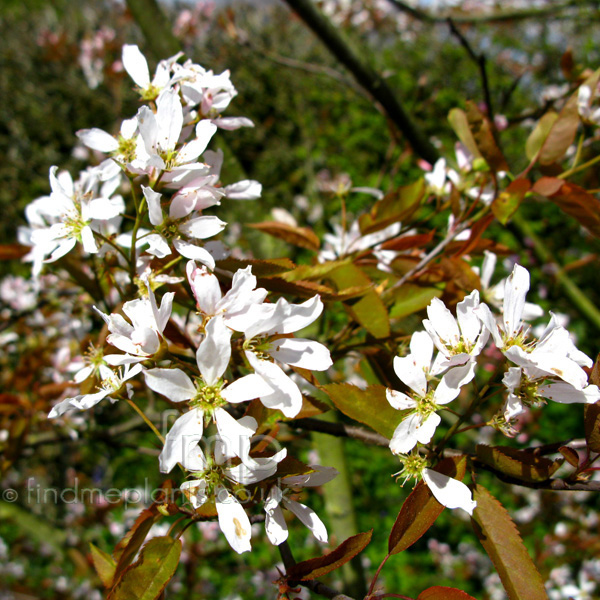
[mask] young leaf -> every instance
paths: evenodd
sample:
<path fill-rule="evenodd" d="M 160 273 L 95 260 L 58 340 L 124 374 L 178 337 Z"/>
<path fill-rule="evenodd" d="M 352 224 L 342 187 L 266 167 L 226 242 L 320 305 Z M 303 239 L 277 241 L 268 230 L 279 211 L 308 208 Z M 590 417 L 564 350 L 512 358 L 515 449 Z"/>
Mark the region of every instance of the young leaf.
<path fill-rule="evenodd" d="M 229 258 L 216 262 L 219 268 L 234 272 L 250 265 L 252 268 L 252 273 L 258 277 L 266 277 L 278 275 L 294 269 L 296 265 L 289 258 L 282 258 L 265 260 L 255 259 L 240 259 Z"/>
<path fill-rule="evenodd" d="M 469 122 L 466 114 L 462 109 L 454 108 L 449 112 L 448 121 L 459 139 L 467 149 L 475 158 L 479 158 L 482 156 L 469 125 Z"/>
<path fill-rule="evenodd" d="M 315 251 L 319 250 L 320 246 L 320 241 L 318 237 L 312 230 L 307 228 L 294 226 L 289 224 L 276 221 L 271 221 L 260 223 L 248 224 L 248 226 L 261 231 L 286 242 L 293 245 Z"/>
<path fill-rule="evenodd" d="M 568 100 L 552 124 L 548 133 L 539 151 L 539 156 L 538 160 L 541 165 L 549 165 L 556 162 L 562 158 L 569 147 L 575 139 L 580 120 L 577 105 L 577 91 Z"/>
<path fill-rule="evenodd" d="M 491 208 L 494 216 L 505 226 L 519 207 L 525 195 L 531 189 L 531 182 L 526 179 L 521 178 L 512 181 L 506 189 L 498 195 L 498 196 L 492 203 Z"/>
<path fill-rule="evenodd" d="M 388 312 L 383 302 L 378 294 L 373 288 L 366 293 L 359 300 L 351 304 L 346 305 L 348 311 L 357 323 L 363 326 L 368 332 L 376 338 L 384 338 L 389 337 L 391 332 Z"/>
<path fill-rule="evenodd" d="M 586 442 L 589 449 L 594 452 L 600 452 L 600 403 L 586 405 L 584 409 L 585 418 L 584 422 Z"/>
<path fill-rule="evenodd" d="M 551 110 L 543 115 L 527 139 L 525 149 L 527 158 L 531 161 L 535 159 L 538 153 L 541 149 L 544 142 L 548 136 L 552 127 L 559 116 L 555 111 Z"/>
<path fill-rule="evenodd" d="M 395 429 L 402 418 L 403 413 L 393 408 L 386 399 L 386 387 L 379 385 L 369 386 L 364 390 L 352 384 L 343 383 L 339 384 L 328 384 L 321 387 L 327 393 L 336 407 L 347 416 L 368 426 L 386 437 L 391 439 Z"/>
<path fill-rule="evenodd" d="M 467 117 L 470 128 L 478 148 L 482 156 L 494 172 L 509 170 L 507 162 L 497 144 L 492 131 L 492 127 L 489 120 L 479 109 L 474 102 L 469 101 L 467 104 Z"/>
<path fill-rule="evenodd" d="M 391 530 L 388 542 L 388 551 L 390 555 L 399 553 L 405 550 L 422 537 L 433 524 L 444 509 L 443 505 L 436 500 L 424 481 L 420 481 L 406 499 Z M 435 470 L 459 480 L 463 479 L 466 469 L 466 459 L 463 455 L 445 459 L 436 466 Z"/>
<path fill-rule="evenodd" d="M 542 456 L 538 456 L 529 451 L 500 446 L 493 447 L 481 444 L 476 447 L 477 459 L 501 473 L 517 479 L 529 482 L 537 482 L 544 481 L 550 478 L 562 464 L 562 460 L 553 461 Z"/>
<path fill-rule="evenodd" d="M 442 586 L 435 586 L 425 590 L 418 595 L 417 600 L 476 600 L 464 591 L 453 588 Z"/>
<path fill-rule="evenodd" d="M 90 544 L 90 549 L 92 561 L 95 569 L 105 588 L 110 588 L 114 579 L 116 564 L 114 560 L 110 555 L 91 543 Z"/>
<path fill-rule="evenodd" d="M 579 468 L 579 455 L 574 449 L 567 446 L 563 446 L 559 448 L 559 452 L 563 455 L 568 463 L 575 468 Z"/>
<path fill-rule="evenodd" d="M 477 483 L 473 496 L 478 504 L 473 513 L 472 522 L 475 532 L 497 570 L 503 585 L 508 595 L 509 600 L 548 600 L 543 581 L 524 545 L 516 526 L 503 506 L 484 488 Z"/>
<path fill-rule="evenodd" d="M 342 566 L 363 550 L 370 543 L 373 529 L 369 531 L 355 535 L 347 539 L 330 553 L 298 563 L 288 569 L 286 573 L 289 580 L 296 581 L 305 581 L 315 579 L 323 576 Z"/>
<path fill-rule="evenodd" d="M 154 600 L 160 596 L 177 569 L 182 547 L 181 540 L 166 536 L 151 539 L 143 548 L 139 559 L 124 572 L 120 580 L 110 594 L 107 600 Z"/>

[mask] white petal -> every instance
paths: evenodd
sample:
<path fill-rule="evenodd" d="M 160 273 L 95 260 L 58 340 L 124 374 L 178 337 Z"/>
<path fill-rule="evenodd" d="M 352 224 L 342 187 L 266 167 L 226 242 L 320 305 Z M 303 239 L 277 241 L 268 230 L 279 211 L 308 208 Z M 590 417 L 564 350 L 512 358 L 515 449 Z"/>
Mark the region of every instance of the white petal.
<path fill-rule="evenodd" d="M 600 389 L 595 385 L 589 385 L 582 390 L 577 389 L 568 383 L 563 383 L 557 382 L 544 385 L 538 387 L 538 394 L 543 397 L 563 404 L 579 403 L 592 404 L 600 400 Z"/>
<path fill-rule="evenodd" d="M 282 338 L 273 342 L 269 354 L 281 363 L 299 367 L 310 370 L 323 371 L 329 368 L 332 364 L 331 356 L 329 351 L 324 345 L 314 341 L 298 338 Z"/>
<path fill-rule="evenodd" d="M 211 254 L 203 248 L 180 239 L 173 239 L 173 244 L 178 253 L 187 258 L 201 262 L 211 269 L 215 269 L 215 261 Z"/>
<path fill-rule="evenodd" d="M 224 188 L 227 198 L 237 200 L 252 200 L 260 198 L 262 191 L 262 186 L 259 182 L 252 180 L 243 180 L 229 185 Z"/>
<path fill-rule="evenodd" d="M 283 481 L 287 486 L 312 487 L 321 486 L 335 478 L 339 473 L 334 467 L 326 467 L 318 465 L 310 465 L 314 472 L 306 474 L 285 477 Z"/>
<path fill-rule="evenodd" d="M 238 420 L 234 419 L 229 413 L 222 408 L 216 408 L 213 414 L 220 438 L 220 446 L 219 450 L 221 458 L 218 462 L 229 458 L 238 457 L 245 461 L 247 460 L 250 449 L 250 439 L 255 433 L 257 426 L 256 420 L 251 417 L 244 417 Z"/>
<path fill-rule="evenodd" d="M 156 368 L 144 371 L 145 380 L 147 385 L 154 391 L 165 396 L 173 402 L 180 402 L 192 399 L 196 393 L 196 387 L 188 376 L 180 369 Z"/>
<path fill-rule="evenodd" d="M 489 307 L 485 303 L 481 303 L 474 311 L 476 315 L 491 334 L 494 340 L 496 347 L 500 349 L 504 348 L 504 342 L 496 320 Z"/>
<path fill-rule="evenodd" d="M 203 505 L 208 499 L 205 491 L 206 489 L 206 481 L 202 480 L 192 480 L 183 482 L 180 486 L 180 489 L 189 493 L 189 498 L 192 506 L 196 509 Z"/>
<path fill-rule="evenodd" d="M 312 509 L 302 504 L 284 497 L 283 500 L 284 506 L 294 513 L 306 527 L 308 527 L 318 541 L 326 543 L 328 539 L 327 529 L 321 520 Z"/>
<path fill-rule="evenodd" d="M 515 264 L 513 271 L 506 281 L 505 286 L 503 320 L 507 336 L 514 337 L 518 332 L 521 326 L 521 322 L 525 303 L 525 298 L 530 286 L 530 279 L 529 272 L 522 266 Z"/>
<path fill-rule="evenodd" d="M 430 469 L 424 469 L 423 474 L 423 478 L 435 498 L 444 506 L 451 509 L 457 508 L 461 508 L 471 515 L 476 506 L 476 502 L 472 498 L 472 494 L 470 490 L 466 485 L 459 481 L 437 472 Z"/>
<path fill-rule="evenodd" d="M 213 386 L 218 382 L 227 368 L 231 355 L 231 337 L 233 332 L 225 326 L 223 319 L 219 317 L 215 317 L 209 321 L 206 327 L 206 335 L 199 347 L 196 354 L 197 365 L 205 382 L 208 386 Z"/>
<path fill-rule="evenodd" d="M 463 338 L 472 345 L 477 338 L 481 330 L 481 323 L 474 311 L 479 305 L 479 292 L 475 290 L 463 299 L 457 306 L 457 319 Z"/>
<path fill-rule="evenodd" d="M 390 389 L 386 389 L 386 397 L 388 401 L 392 407 L 398 410 L 404 410 L 408 409 L 415 408 L 418 403 L 413 399 L 401 392 Z"/>
<path fill-rule="evenodd" d="M 265 502 L 264 509 L 266 514 L 265 523 L 265 531 L 270 542 L 275 545 L 278 545 L 284 542 L 288 537 L 288 528 L 281 508 L 278 503 L 270 502 L 271 495 L 274 489 L 279 489 L 274 487 L 269 494 Z"/>
<path fill-rule="evenodd" d="M 179 230 L 185 235 L 191 238 L 200 239 L 205 239 L 213 236 L 222 231 L 227 224 L 215 216 L 201 216 L 190 220 L 179 226 Z"/>
<path fill-rule="evenodd" d="M 77 135 L 83 144 L 92 149 L 102 152 L 112 152 L 118 149 L 119 144 L 115 138 L 103 130 L 96 128 L 77 131 Z"/>
<path fill-rule="evenodd" d="M 393 454 L 405 454 L 414 448 L 417 443 L 417 437 L 416 432 L 422 421 L 421 416 L 416 413 L 412 413 L 405 418 L 397 427 L 393 435 L 389 445 L 390 449 Z"/>
<path fill-rule="evenodd" d="M 221 397 L 231 403 L 238 403 L 270 395 L 276 393 L 276 389 L 271 386 L 265 379 L 256 373 L 252 373 L 234 381 L 221 391 Z"/>
<path fill-rule="evenodd" d="M 456 320 L 452 314 L 442 301 L 438 298 L 433 298 L 430 304 L 427 308 L 427 312 L 429 319 L 440 338 L 453 347 L 457 345 L 460 340 L 460 332 Z"/>
<path fill-rule="evenodd" d="M 150 76 L 147 61 L 136 45 L 124 45 L 122 53 L 122 60 L 124 68 L 137 85 L 141 88 L 144 89 L 148 87 L 150 83 Z"/>
<path fill-rule="evenodd" d="M 243 508 L 233 496 L 222 487 L 216 494 L 216 506 L 219 525 L 231 547 L 238 553 L 242 553 L 251 550 L 251 525 L 247 515 Z"/>
<path fill-rule="evenodd" d="M 452 368 L 443 376 L 434 393 L 434 401 L 438 404 L 445 404 L 453 400 L 459 395 L 461 387 L 469 382 L 474 378 L 475 370 L 475 362 L 470 362 L 464 365 Z"/>
<path fill-rule="evenodd" d="M 196 409 L 192 409 L 177 419 L 165 439 L 164 447 L 159 457 L 160 471 L 163 473 L 169 473 L 177 463 L 183 463 L 190 451 L 196 447 L 203 434 L 203 411 Z"/>
<path fill-rule="evenodd" d="M 149 218 L 152 225 L 157 226 L 163 224 L 163 213 L 160 201 L 162 194 L 155 192 L 152 188 L 142 185 L 143 194 L 146 199 L 148 204 Z"/>
<path fill-rule="evenodd" d="M 415 430 L 415 434 L 417 441 L 423 444 L 429 443 L 433 437 L 435 431 L 441 420 L 440 416 L 434 412 L 429 415 Z"/>
<path fill-rule="evenodd" d="M 156 102 L 157 109 L 156 118 L 158 125 L 158 134 L 157 141 L 161 151 L 165 151 L 174 149 L 179 139 L 183 124 L 183 113 L 180 99 L 177 92 L 169 89 L 162 92 Z"/>

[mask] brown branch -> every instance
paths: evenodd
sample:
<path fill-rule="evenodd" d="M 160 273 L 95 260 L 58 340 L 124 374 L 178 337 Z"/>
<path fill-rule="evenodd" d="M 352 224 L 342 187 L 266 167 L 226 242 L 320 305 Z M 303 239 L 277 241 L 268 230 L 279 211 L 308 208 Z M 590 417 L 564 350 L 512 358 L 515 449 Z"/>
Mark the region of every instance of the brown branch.
<path fill-rule="evenodd" d="M 380 104 L 386 115 L 406 137 L 416 154 L 432 164 L 438 159 L 438 152 L 427 138 L 411 119 L 383 78 L 369 65 L 362 59 L 357 51 L 351 48 L 349 43 L 338 29 L 320 12 L 316 8 L 310 0 L 284 0 L 294 10 L 325 45 L 332 54 L 349 70 L 356 80 L 370 95 L 374 100 Z"/>
<path fill-rule="evenodd" d="M 384 447 L 388 447 L 390 440 L 382 435 L 357 426 L 348 425 L 337 422 L 330 422 L 313 418 L 305 418 L 288 422 L 288 426 L 295 428 L 323 433 L 339 437 L 346 437 L 359 440 L 371 445 L 375 445 Z"/>
<path fill-rule="evenodd" d="M 577 17 L 578 13 L 565 15 L 559 14 L 568 9 L 578 7 L 582 7 L 585 5 L 577 0 L 571 0 L 560 5 L 556 5 L 543 8 L 524 10 L 517 10 L 475 15 L 459 15 L 453 16 L 449 14 L 438 16 L 412 6 L 401 0 L 387 0 L 401 12 L 408 14 L 414 18 L 421 21 L 434 24 L 440 24 L 446 22 L 450 17 L 455 22 L 461 24 L 499 23 L 508 21 L 523 20 L 546 17 L 558 19 L 573 18 Z M 587 3 L 591 8 L 597 3 L 593 0 L 591 0 Z"/>

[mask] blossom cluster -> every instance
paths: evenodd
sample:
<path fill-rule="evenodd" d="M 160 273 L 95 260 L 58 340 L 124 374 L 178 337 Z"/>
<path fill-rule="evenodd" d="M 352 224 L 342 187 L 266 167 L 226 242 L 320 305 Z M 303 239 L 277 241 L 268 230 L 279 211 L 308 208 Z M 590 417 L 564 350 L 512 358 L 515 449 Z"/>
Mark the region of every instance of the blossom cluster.
<path fill-rule="evenodd" d="M 293 335 L 317 320 L 324 307 L 319 295 L 297 305 L 282 298 L 271 302 L 249 267 L 232 272 L 221 268 L 220 275 L 232 282 L 225 294 L 215 273 L 216 261 L 228 257 L 228 251 L 220 241 L 205 242 L 225 229 L 226 223 L 206 211 L 220 205 L 223 200 L 253 200 L 261 195 L 261 185 L 253 179 L 225 185 L 221 183 L 222 152 L 206 149 L 218 129 L 230 130 L 253 125 L 248 118 L 222 116 L 236 94 L 228 70 L 218 75 L 177 55 L 160 62 L 153 76 L 137 46 L 125 45 L 122 56 L 123 66 L 135 83 L 143 105 L 132 118 L 123 121 L 117 136 L 96 128 L 79 131 L 77 136 L 86 147 L 108 158 L 82 172 L 76 180 L 56 167 L 50 169 L 51 194 L 33 201 L 25 210 L 29 226 L 20 231 L 20 240 L 32 249 L 24 259 L 33 263 L 33 279 L 39 284 L 43 266 L 76 251 L 82 258 L 101 258 L 113 284 L 94 308 L 105 324 L 107 347 L 93 348 L 80 360 L 72 381 L 81 387 L 81 393 L 64 397 L 50 410 L 49 418 L 66 418 L 74 411 L 90 409 L 106 398 L 132 402 L 141 384 L 180 408 L 181 414 L 167 433 L 159 459 L 160 471 L 169 474 L 178 464 L 188 479 L 180 489 L 195 509 L 210 507 L 232 548 L 239 553 L 250 550 L 251 525 L 244 504 L 253 497 L 252 485 L 263 483 L 266 536 L 277 545 L 288 537 L 282 507 L 289 509 L 323 542 L 328 541 L 325 526 L 313 510 L 289 497 L 292 489 L 323 484 L 336 476 L 336 470 L 315 465 L 300 473 L 289 471 L 276 475 L 287 454 L 285 447 L 270 455 L 256 433 L 260 423 L 243 409 L 243 403 L 258 399 L 266 408 L 280 411 L 285 418 L 294 418 L 301 411 L 304 396 L 290 373 L 295 368 L 323 371 L 332 364 L 329 351 L 323 344 Z M 177 325 L 182 319 L 175 307 L 192 307 L 196 310 L 188 349 L 181 349 L 173 337 L 187 338 Z M 184 279 L 174 268 L 184 258 L 188 260 Z M 99 263 L 86 259 L 84 269 L 94 269 Z M 131 191 L 130 207 L 120 192 Z M 165 284 L 175 290 L 156 295 Z"/>
<path fill-rule="evenodd" d="M 541 316 L 541 309 L 525 302 L 531 284 L 528 270 L 517 264 L 502 286 L 502 291 L 495 290 L 489 295 L 494 307 L 501 296 L 501 314 L 497 317 L 486 303 L 481 301 L 479 291 L 475 290 L 456 305 L 456 318 L 440 299 L 434 298 L 427 309 L 428 318 L 422 321 L 425 331 L 417 331 L 412 335 L 409 355 L 394 358 L 394 369 L 397 376 L 409 389 L 408 393 L 387 389 L 387 400 L 394 408 L 405 412 L 390 442 L 390 449 L 400 457 L 403 467 L 399 474 L 407 478 L 423 478 L 438 501 L 449 508 L 462 508 L 471 514 L 475 506 L 470 490 L 462 483 L 427 468 L 429 462 L 418 451 L 430 443 L 442 419 L 438 413 L 459 396 L 462 387 L 474 379 L 477 362 L 490 338 L 509 364 L 501 380 L 507 392 L 503 408 L 487 423 L 507 435 L 514 435 L 513 423 L 516 417 L 531 407 L 542 405 L 548 400 L 566 404 L 577 403 L 591 404 L 600 400 L 600 388 L 588 384 L 588 376 L 583 367 L 592 367 L 592 360 L 576 348 L 567 329 L 561 325 L 553 314 L 540 336 L 535 337 L 525 319 L 526 315 Z M 488 285 L 496 258 L 488 255 L 482 269 L 482 281 Z"/>

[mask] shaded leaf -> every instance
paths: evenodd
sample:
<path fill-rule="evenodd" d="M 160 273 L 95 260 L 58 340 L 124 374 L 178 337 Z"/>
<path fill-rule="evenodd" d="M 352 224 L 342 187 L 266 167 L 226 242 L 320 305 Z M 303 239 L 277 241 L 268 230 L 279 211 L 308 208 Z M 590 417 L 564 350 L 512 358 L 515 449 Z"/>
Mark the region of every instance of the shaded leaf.
<path fill-rule="evenodd" d="M 532 191 L 543 196 L 548 197 L 558 192 L 562 187 L 565 182 L 563 179 L 552 177 L 542 177 L 533 184 Z"/>
<path fill-rule="evenodd" d="M 600 452 L 600 402 L 593 404 L 585 405 L 584 419 L 585 435 L 587 445 L 590 450 L 594 452 Z"/>
<path fill-rule="evenodd" d="M 510 600 L 548 600 L 542 579 L 523 543 L 516 526 L 501 503 L 490 494 L 485 488 L 477 484 L 473 495 L 477 505 L 473 513 L 472 522 L 475 532 L 493 563 L 498 573 Z"/>
<path fill-rule="evenodd" d="M 390 440 L 395 429 L 402 418 L 404 413 L 393 408 L 386 399 L 386 387 L 379 385 L 369 386 L 364 390 L 354 385 L 346 383 L 323 385 L 322 389 L 327 393 L 336 407 L 347 416 L 370 427 Z"/>
<path fill-rule="evenodd" d="M 281 278 L 287 281 L 293 282 L 291 281 L 318 279 L 324 278 L 327 274 L 341 266 L 351 264 L 351 260 L 345 259 L 346 260 L 329 261 L 312 265 L 298 265 L 295 268 L 280 275 Z"/>
<path fill-rule="evenodd" d="M 229 258 L 216 262 L 219 268 L 234 272 L 239 269 L 243 269 L 248 266 L 252 266 L 252 273 L 258 277 L 263 277 L 274 276 L 294 269 L 296 265 L 289 258 L 269 259 L 270 260 L 248 259 L 241 260 L 239 259 Z"/>
<path fill-rule="evenodd" d="M 376 202 L 369 213 L 362 215 L 359 219 L 359 224 L 362 235 L 366 235 L 380 230 L 394 223 L 406 221 L 418 210 L 424 198 L 426 188 L 424 177 L 413 183 L 399 188 L 389 193 L 382 199 Z"/>
<path fill-rule="evenodd" d="M 0 260 L 19 260 L 29 252 L 31 248 L 24 246 L 20 244 L 15 243 L 13 244 L 0 244 Z"/>
<path fill-rule="evenodd" d="M 257 283 L 258 287 L 263 287 L 268 290 L 274 292 L 294 295 L 300 297 L 309 298 L 319 293 L 324 299 L 329 299 L 336 296 L 336 292 L 330 287 L 311 281 L 287 281 L 282 278 L 277 276 L 273 277 L 257 278 Z"/>
<path fill-rule="evenodd" d="M 402 318 L 426 308 L 434 297 L 441 297 L 444 291 L 433 287 L 424 287 L 409 283 L 406 283 L 393 291 L 393 304 L 390 310 L 390 318 Z"/>
<path fill-rule="evenodd" d="M 494 215 L 503 225 L 506 225 L 510 219 L 517 210 L 526 194 L 531 189 L 531 182 L 526 179 L 519 178 L 511 182 L 507 188 L 499 194 L 497 198 L 492 203 L 491 208 Z"/>
<path fill-rule="evenodd" d="M 538 162 L 542 165 L 549 165 L 556 162 L 562 158 L 571 144 L 574 142 L 577 130 L 580 120 L 577 105 L 577 91 L 570 97 L 552 124 L 548 133 L 539 151 L 539 155 Z"/>
<path fill-rule="evenodd" d="M 527 158 L 532 161 L 536 158 L 544 142 L 548 136 L 552 127 L 559 116 L 557 112 L 551 110 L 543 115 L 527 139 L 525 149 Z"/>
<path fill-rule="evenodd" d="M 490 214 L 480 219 L 471 227 L 471 231 L 469 239 L 465 242 L 461 242 L 458 250 L 454 254 L 454 258 L 458 258 L 473 251 L 480 243 L 482 234 L 485 232 L 494 219 L 494 215 Z"/>
<path fill-rule="evenodd" d="M 90 548 L 91 556 L 94 567 L 105 588 L 111 588 L 114 579 L 116 564 L 114 560 L 110 555 L 91 543 L 90 544 Z"/>
<path fill-rule="evenodd" d="M 431 230 L 430 232 L 421 234 L 409 235 L 405 235 L 390 239 L 381 244 L 381 248 L 385 250 L 403 251 L 429 244 L 433 239 L 435 234 L 435 230 Z"/>
<path fill-rule="evenodd" d="M 478 108 L 475 103 L 468 101 L 466 114 L 473 137 L 481 155 L 494 172 L 509 170 L 507 162 L 497 144 L 493 133 L 493 129 L 489 120 Z"/>
<path fill-rule="evenodd" d="M 444 509 L 444 506 L 437 501 L 424 481 L 420 481 L 404 502 L 390 533 L 388 544 L 388 554 L 396 554 L 403 551 L 419 540 L 433 524 Z M 445 458 L 434 469 L 457 480 L 463 480 L 466 470 L 466 458 L 462 456 Z"/>
<path fill-rule="evenodd" d="M 479 444 L 476 448 L 476 455 L 479 460 L 499 472 L 514 478 L 529 482 L 540 482 L 549 479 L 562 464 L 562 460 L 553 461 L 545 457 L 536 455 L 532 452 L 504 446 L 490 446 Z"/>
<path fill-rule="evenodd" d="M 442 586 L 435 586 L 425 590 L 418 595 L 417 600 L 475 600 L 474 598 L 465 592 L 459 589 Z"/>
<path fill-rule="evenodd" d="M 373 529 L 370 531 L 358 534 L 351 537 L 346 540 L 331 552 L 323 556 L 303 561 L 287 569 L 286 576 L 293 581 L 303 581 L 315 579 L 323 576 L 342 566 L 358 554 L 370 543 Z"/>
<path fill-rule="evenodd" d="M 559 448 L 559 452 L 565 457 L 566 461 L 574 467 L 578 469 L 579 463 L 579 455 L 574 449 L 567 446 L 563 446 Z"/>
<path fill-rule="evenodd" d="M 256 229 L 293 245 L 315 251 L 319 250 L 320 246 L 320 241 L 317 235 L 311 229 L 307 228 L 294 226 L 289 224 L 276 221 L 265 222 L 250 224 L 246 226 Z"/>
<path fill-rule="evenodd" d="M 147 543 L 142 550 L 139 559 L 124 572 L 120 580 L 110 594 L 107 600 L 154 600 L 160 596 L 177 569 L 182 547 L 181 541 L 167 536 L 154 538 Z"/>
<path fill-rule="evenodd" d="M 474 137 L 469 124 L 469 121 L 466 114 L 462 109 L 454 108 L 449 112 L 448 121 L 459 139 L 463 144 L 475 158 L 479 158 L 482 156 Z"/>

